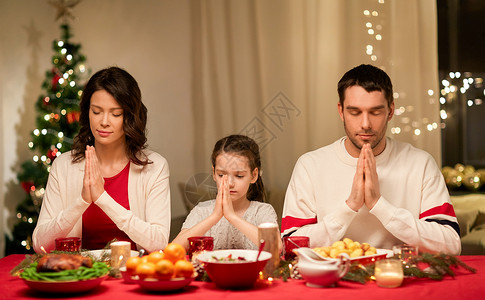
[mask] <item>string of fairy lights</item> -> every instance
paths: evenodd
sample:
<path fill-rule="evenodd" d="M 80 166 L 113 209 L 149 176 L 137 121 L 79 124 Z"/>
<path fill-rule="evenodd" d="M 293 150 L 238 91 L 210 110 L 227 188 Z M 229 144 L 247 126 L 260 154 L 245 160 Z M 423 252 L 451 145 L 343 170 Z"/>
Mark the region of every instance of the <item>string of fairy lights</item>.
<path fill-rule="evenodd" d="M 363 9 L 364 21 L 364 32 L 367 34 L 368 38 L 365 48 L 365 53 L 373 63 L 379 62 L 380 58 L 378 54 L 380 48 L 380 44 L 385 38 L 383 32 L 382 11 L 386 3 L 385 0 L 376 0 L 372 9 Z M 438 130 L 441 127 L 439 123 L 431 120 L 425 117 L 420 120 L 415 120 L 409 116 L 416 108 L 412 105 L 402 106 L 396 107 L 394 114 L 397 120 L 402 125 L 397 125 L 390 128 L 391 134 L 398 135 L 405 132 L 411 132 L 415 140 L 419 138 L 426 131 L 430 132 L 434 130 Z M 427 95 L 429 104 L 435 104 L 436 95 L 433 89 L 429 89 L 424 93 Z M 393 95 L 394 99 L 400 98 L 402 93 L 396 91 Z"/>
<path fill-rule="evenodd" d="M 482 109 L 479 106 L 483 105 L 485 93 L 484 80 L 482 76 L 476 75 L 470 72 L 458 72 L 453 71 L 443 75 L 441 82 L 440 99 L 439 99 L 441 107 L 440 112 L 440 117 L 442 121 L 442 128 L 446 129 L 446 122 L 455 123 L 455 118 L 459 118 L 462 113 L 466 119 L 467 110 Z M 456 163 L 454 167 L 446 166 L 442 167 L 442 172 L 445 178 L 445 182 L 450 189 L 458 189 L 463 185 L 468 189 L 472 191 L 478 191 L 485 183 L 485 169 L 477 169 L 470 165 L 464 165 L 461 163 Z"/>
<path fill-rule="evenodd" d="M 453 116 L 446 109 L 447 104 L 458 100 L 460 94 L 464 96 L 466 101 L 465 102 L 466 107 L 478 106 L 483 104 L 483 97 L 485 96 L 484 79 L 479 76 L 474 76 L 474 74 L 470 72 L 449 72 L 445 78 L 441 82 L 441 96 L 439 101 L 441 105 L 440 116 L 442 120 L 445 120 Z M 447 126 L 443 121 L 443 128 Z"/>
<path fill-rule="evenodd" d="M 434 105 L 437 97 L 439 97 L 439 118 L 435 123 L 425 117 L 420 120 L 413 120 L 411 114 L 416 108 L 412 105 L 395 107 L 395 115 L 398 123 L 402 124 L 390 128 L 390 132 L 394 135 L 398 135 L 404 132 L 411 132 L 415 140 L 424 135 L 425 131 L 444 130 L 448 124 L 456 123 L 456 119 L 466 117 L 474 109 L 484 110 L 478 107 L 484 104 L 485 94 L 484 75 L 470 72 L 451 71 L 440 75 L 440 86 L 438 94 L 432 89 L 423 92 L 428 95 L 428 103 Z M 381 18 L 385 0 L 377 0 L 373 3 L 374 9 L 363 9 L 364 21 L 363 31 L 367 34 L 368 38 L 365 48 L 365 53 L 373 63 L 379 62 L 380 58 L 378 53 L 381 49 L 380 44 L 385 38 Z M 451 189 L 457 189 L 463 185 L 471 191 L 479 190 L 485 183 L 485 169 L 475 170 L 474 166 L 458 163 L 453 167 L 445 166 L 442 170 L 447 186 Z M 394 92 L 394 99 L 400 98 L 403 93 Z"/>

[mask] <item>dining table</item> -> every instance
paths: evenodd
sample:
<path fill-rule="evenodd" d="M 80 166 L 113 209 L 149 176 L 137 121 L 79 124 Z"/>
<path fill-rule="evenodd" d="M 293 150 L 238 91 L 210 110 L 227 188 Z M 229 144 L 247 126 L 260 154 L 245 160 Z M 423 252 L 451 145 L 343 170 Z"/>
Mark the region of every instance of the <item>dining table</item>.
<path fill-rule="evenodd" d="M 25 255 L 19 254 L 12 254 L 0 259 L 0 299 L 109 299 L 113 300 L 122 299 L 153 299 L 159 297 L 167 299 L 208 299 L 212 300 L 225 299 L 263 300 L 272 299 L 366 299 L 385 299 L 400 300 L 437 299 L 441 300 L 452 299 L 485 299 L 485 256 L 457 256 L 460 260 L 476 270 L 476 274 L 460 267 L 454 270 L 455 277 L 446 276 L 441 280 L 434 280 L 426 278 L 405 278 L 401 286 L 396 288 L 383 288 L 376 285 L 375 281 L 370 281 L 364 284 L 357 282 L 341 280 L 332 287 L 320 288 L 308 287 L 304 279 L 290 279 L 258 280 L 253 288 L 245 290 L 225 290 L 217 288 L 214 283 L 205 281 L 193 281 L 187 286 L 180 290 L 169 292 L 151 292 L 142 288 L 137 284 L 130 284 L 121 279 L 109 277 L 94 289 L 81 293 L 68 294 L 44 293 L 29 288 L 21 278 L 10 274 L 11 270 L 25 259 Z"/>

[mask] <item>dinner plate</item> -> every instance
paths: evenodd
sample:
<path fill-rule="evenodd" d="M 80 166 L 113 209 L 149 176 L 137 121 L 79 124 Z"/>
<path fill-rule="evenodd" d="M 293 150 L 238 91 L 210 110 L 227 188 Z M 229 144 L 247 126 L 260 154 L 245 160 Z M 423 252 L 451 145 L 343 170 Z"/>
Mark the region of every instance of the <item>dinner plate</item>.
<path fill-rule="evenodd" d="M 350 259 L 351 262 L 358 262 L 365 265 L 366 264 L 372 263 L 378 260 L 386 258 L 393 256 L 393 251 L 388 249 L 381 249 L 379 248 L 375 250 L 377 253 L 373 255 L 369 255 L 351 258 Z M 324 259 L 337 261 L 341 260 L 338 258 L 330 258 L 326 257 Z"/>
<path fill-rule="evenodd" d="M 111 254 L 111 250 L 109 249 L 101 249 L 97 250 L 93 250 L 83 251 L 81 254 L 85 256 L 88 255 L 92 256 L 94 259 L 99 261 L 100 260 L 104 258 L 108 259 L 109 261 Z M 130 250 L 130 256 L 138 256 L 139 254 L 139 252 L 138 251 Z"/>
<path fill-rule="evenodd" d="M 108 277 L 108 274 L 99 277 L 85 280 L 71 281 L 42 281 L 23 279 L 27 286 L 37 291 L 45 293 L 65 294 L 72 293 L 76 293 L 85 292 L 93 289 L 100 285 L 102 281 Z"/>
<path fill-rule="evenodd" d="M 142 280 L 136 276 L 131 279 L 138 284 L 144 289 L 148 291 L 159 292 L 165 292 L 176 291 L 182 289 L 187 286 L 193 281 L 194 277 L 186 278 L 176 278 L 168 280 L 161 280 L 149 278 Z"/>

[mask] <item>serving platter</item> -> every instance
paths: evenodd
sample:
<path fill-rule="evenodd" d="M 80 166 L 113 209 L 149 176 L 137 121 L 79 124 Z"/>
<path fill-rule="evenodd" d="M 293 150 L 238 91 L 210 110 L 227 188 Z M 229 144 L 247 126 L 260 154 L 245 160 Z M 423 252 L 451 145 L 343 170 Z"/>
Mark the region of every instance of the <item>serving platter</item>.
<path fill-rule="evenodd" d="M 96 260 L 100 260 L 104 258 L 110 258 L 111 252 L 111 250 L 109 249 L 100 249 L 98 250 L 90 250 L 81 252 L 81 255 L 86 256 L 91 256 Z M 139 252 L 138 251 L 130 250 L 130 256 L 138 256 L 139 254 Z"/>
<path fill-rule="evenodd" d="M 358 262 L 364 265 L 375 262 L 375 261 L 393 256 L 393 251 L 388 249 L 383 249 L 379 248 L 375 250 L 377 253 L 373 255 L 369 255 L 350 258 L 351 263 L 356 262 Z M 334 258 L 324 257 L 315 252 L 315 253 L 321 257 L 326 260 L 334 261 L 338 261 L 341 259 L 339 258 Z"/>
<path fill-rule="evenodd" d="M 23 279 L 23 280 L 28 287 L 34 290 L 45 293 L 58 294 L 66 294 L 86 292 L 91 290 L 99 286 L 108 276 L 108 274 L 95 278 L 85 280 L 71 281 L 43 281 Z"/>
<path fill-rule="evenodd" d="M 148 291 L 157 292 L 169 292 L 181 290 L 187 286 L 193 281 L 195 277 L 183 278 L 175 278 L 168 280 L 160 280 L 152 278 L 140 279 L 136 276 L 132 276 L 132 282 L 136 283 L 142 288 Z"/>

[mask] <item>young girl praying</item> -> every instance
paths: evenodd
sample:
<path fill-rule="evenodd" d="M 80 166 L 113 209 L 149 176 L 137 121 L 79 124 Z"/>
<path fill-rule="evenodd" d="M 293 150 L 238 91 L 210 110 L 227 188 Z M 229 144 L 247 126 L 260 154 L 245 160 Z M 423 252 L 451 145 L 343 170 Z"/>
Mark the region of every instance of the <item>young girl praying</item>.
<path fill-rule="evenodd" d="M 277 216 L 273 207 L 265 202 L 265 194 L 264 187 L 260 172 L 261 164 L 259 148 L 256 142 L 247 136 L 239 135 L 230 135 L 220 140 L 215 144 L 211 158 L 213 177 L 218 187 L 217 199 L 201 202 L 193 208 L 186 219 L 179 234 L 173 241 L 188 248 L 187 238 L 194 236 L 210 236 L 214 238 L 214 249 L 256 249 L 259 244 L 257 226 L 262 223 L 269 222 L 277 224 Z"/>

